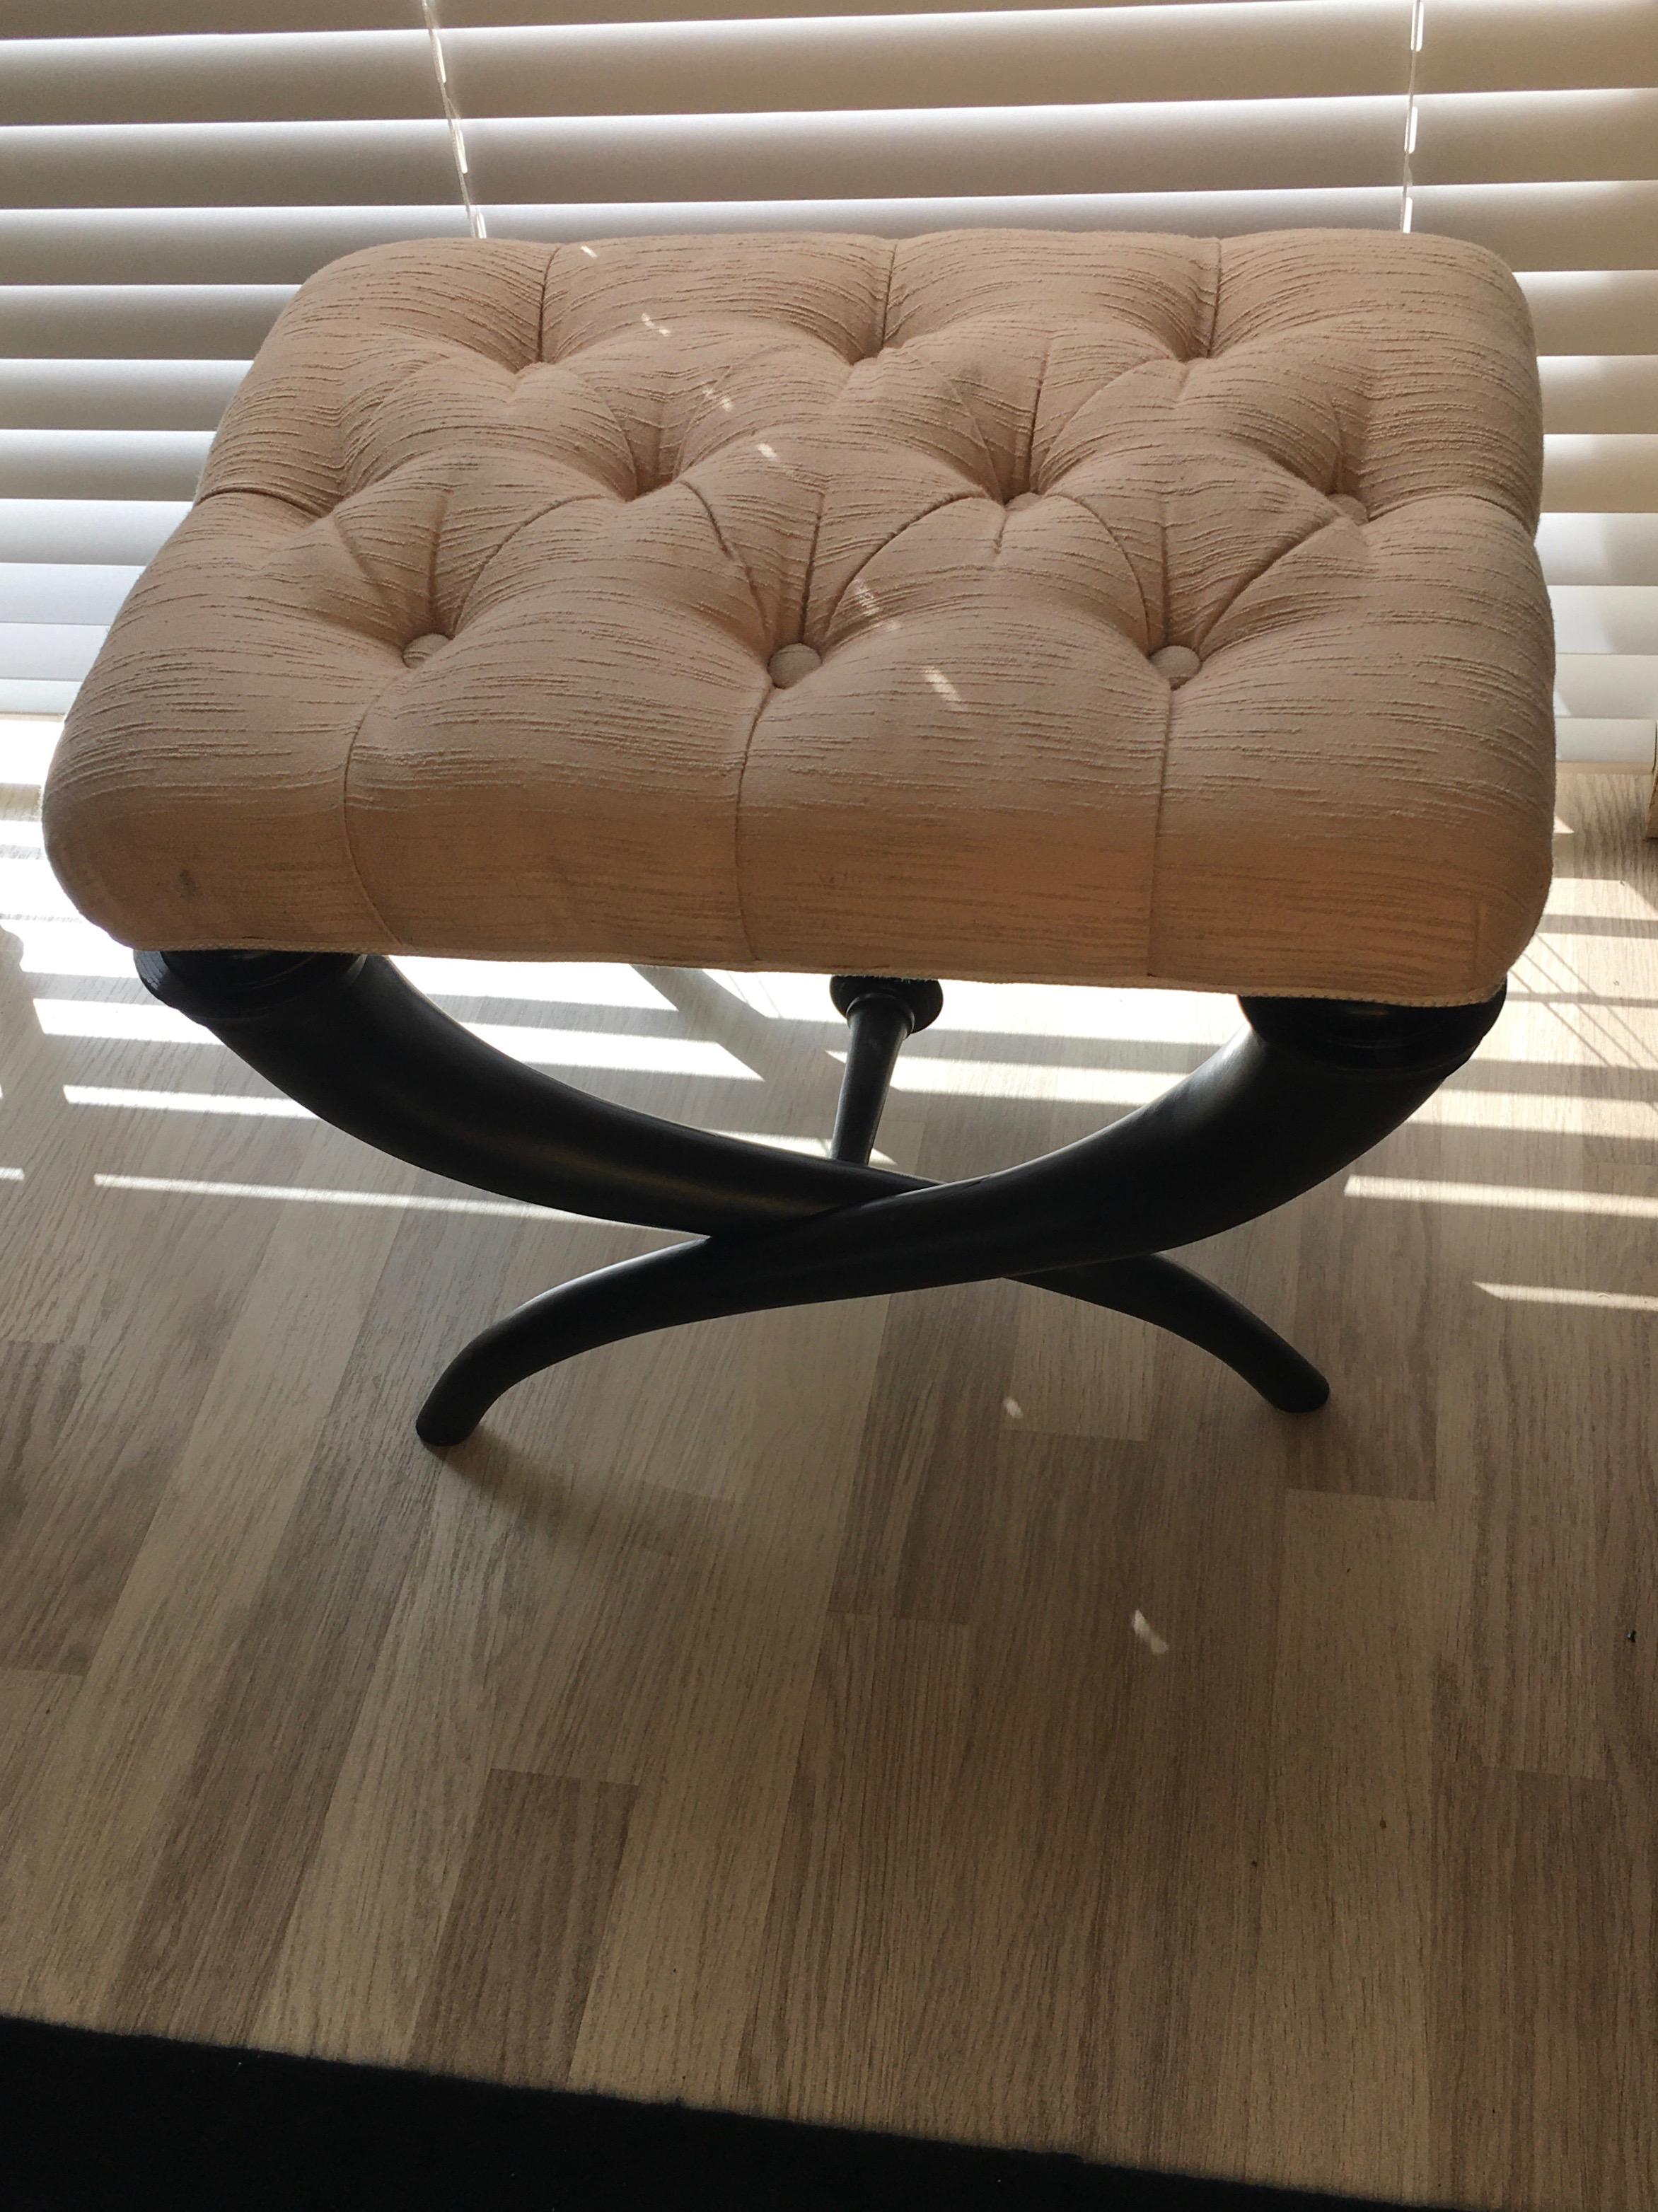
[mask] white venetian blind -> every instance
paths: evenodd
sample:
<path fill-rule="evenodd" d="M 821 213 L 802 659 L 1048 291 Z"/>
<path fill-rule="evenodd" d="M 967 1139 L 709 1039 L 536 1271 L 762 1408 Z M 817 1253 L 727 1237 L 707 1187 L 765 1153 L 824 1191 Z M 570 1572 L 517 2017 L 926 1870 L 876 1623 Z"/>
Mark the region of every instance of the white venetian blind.
<path fill-rule="evenodd" d="M 1488 244 L 1517 270 L 1531 302 L 1541 361 L 1547 443 L 1541 550 L 1553 599 L 1559 657 L 1557 696 L 1563 756 L 1652 763 L 1658 706 L 1658 0 L 1425 0 L 1411 175 L 1416 225 Z"/>
<path fill-rule="evenodd" d="M 60 715 L 133 579 L 183 514 L 222 410 L 280 307 L 305 276 L 340 253 L 376 240 L 466 228 L 431 46 L 419 11 L 399 0 L 0 0 L 0 713 Z"/>
<path fill-rule="evenodd" d="M 0 711 L 60 712 L 130 580 L 180 511 L 223 400 L 291 286 L 331 256 L 376 239 L 481 228 L 495 235 L 564 238 L 650 228 L 798 226 L 906 231 L 986 222 L 1230 232 L 1308 223 L 1441 230 L 1490 244 L 1521 273 L 1540 326 L 1551 446 L 1543 549 L 1560 629 L 1563 748 L 1587 757 L 1651 757 L 1658 678 L 1658 0 L 1161 0 L 1161 4 L 887 6 L 853 0 L 0 0 Z"/>

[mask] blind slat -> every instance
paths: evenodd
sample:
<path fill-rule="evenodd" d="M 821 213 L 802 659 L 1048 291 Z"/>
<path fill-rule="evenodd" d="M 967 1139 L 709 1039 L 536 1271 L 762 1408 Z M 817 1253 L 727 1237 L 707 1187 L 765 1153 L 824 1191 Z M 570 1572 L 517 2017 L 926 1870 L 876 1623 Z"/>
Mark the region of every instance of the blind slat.
<path fill-rule="evenodd" d="M 1618 514 L 1588 511 L 1546 515 L 1539 526 L 1538 547 L 1548 582 L 1560 585 L 1618 583 L 1658 586 L 1658 513 Z"/>
<path fill-rule="evenodd" d="M 0 16 L 6 36 L 106 37 L 114 27 L 125 33 L 153 35 L 270 31 L 325 31 L 333 29 L 402 29 L 409 23 L 409 0 L 118 0 L 118 21 L 112 24 L 112 0 L 12 0 L 11 20 Z"/>
<path fill-rule="evenodd" d="M 7 781 L 7 738 L 9 733 L 8 717 L 52 717 L 60 720 L 69 711 L 79 686 L 78 680 L 59 682 L 0 678 L 0 784 Z M 39 775 L 19 780 L 39 781 Z"/>
<path fill-rule="evenodd" d="M 1625 584 L 1588 586 L 1562 586 L 1551 587 L 1558 648 L 1561 653 L 1658 655 L 1658 590 Z"/>
<path fill-rule="evenodd" d="M 100 39 L 118 33 L 151 36 L 404 29 L 409 23 L 411 0 L 9 0 L 0 9 L 0 38 Z M 444 27 L 523 25 L 616 20 L 672 20 L 708 15 L 711 0 L 443 0 L 440 13 Z M 721 16 L 761 19 L 780 14 L 835 15 L 890 13 L 886 0 L 794 0 L 781 8 L 773 0 L 718 0 Z M 962 11 L 982 6 L 1048 9 L 1058 5 L 1132 9 L 1145 0 L 904 0 L 903 12 Z M 1160 0 L 1160 4 L 1182 9 L 1216 3 L 1216 0 Z M 1332 0 L 1286 0 L 1286 4 L 1315 7 Z M 1218 0 L 1218 5 L 1242 4 L 1242 0 Z M 1411 0 L 1398 0 L 1406 12 Z"/>
<path fill-rule="evenodd" d="M 106 624 L 58 625 L 0 620 L 0 681 L 76 682 L 85 677 L 106 634 Z"/>
<path fill-rule="evenodd" d="M 0 362 L 0 428 L 213 430 L 246 370 L 246 361 L 204 362 L 189 360 L 113 362 L 40 359 Z"/>
<path fill-rule="evenodd" d="M 1546 430 L 1557 433 L 1587 432 L 1641 433 L 1658 423 L 1658 354 L 1645 356 L 1596 356 L 1590 355 L 1544 358 L 1540 364 L 1544 400 Z"/>
<path fill-rule="evenodd" d="M 897 197 L 1385 185 L 1397 178 L 1406 107 L 1400 98 L 1324 102 L 1258 101 L 1088 107 L 1060 106 L 720 116 L 468 119 L 466 136 L 475 192 L 482 201 L 648 201 L 682 198 Z"/>
<path fill-rule="evenodd" d="M 0 481 L 13 497 L 59 499 L 113 497 L 139 500 L 179 500 L 191 497 L 211 440 L 207 432 L 141 431 L 0 430 Z"/>
<path fill-rule="evenodd" d="M 510 234 L 548 237 L 618 235 L 653 228 L 831 228 L 891 234 L 979 222 L 1174 229 L 1230 235 L 1242 229 L 1322 224 L 1397 228 L 1400 198 L 1397 185 L 1294 191 L 974 193 L 755 198 L 719 198 L 680 201 L 560 202 L 540 198 L 551 177 L 515 203 L 544 222 L 544 228 L 513 226 Z M 415 206 L 365 205 L 0 210 L 0 285 L 191 283 L 218 278 L 237 284 L 296 283 L 335 257 L 387 239 L 465 234 L 465 211 L 454 201 Z M 1415 192 L 1414 228 L 1482 243 L 1521 270 L 1646 275 L 1658 262 L 1658 184 L 1643 180 L 1620 184 L 1427 187 Z M 1607 309 L 1647 319 L 1646 295 L 1631 294 L 1625 308 L 1609 291 Z M 481 191 L 479 198 L 507 205 L 512 197 Z M 1570 349 L 1550 334 L 1548 350 Z M 1597 337 L 1593 350 L 1613 349 Z"/>
<path fill-rule="evenodd" d="M 1024 227 L 1068 229 L 1175 230 L 1204 235 L 1236 235 L 1266 228 L 1315 227 L 1397 228 L 1400 198 L 1396 186 L 1339 191 L 1001 195 L 992 197 L 747 200 L 561 204 L 490 203 L 487 208 L 489 235 L 542 240 L 589 239 L 648 234 L 784 229 L 847 231 L 895 237 L 956 227 Z"/>
<path fill-rule="evenodd" d="M 468 30 L 639 22 L 654 24 L 714 18 L 754 23 L 780 18 L 859 19 L 896 14 L 975 14 L 987 11 L 1026 15 L 1052 9 L 1140 12 L 1147 0 L 906 0 L 897 8 L 889 0 L 441 0 L 440 18 L 446 39 Z M 1249 0 L 1159 0 L 1160 9 L 1168 9 L 1177 37 L 1181 21 L 1197 20 L 1248 4 Z M 1309 19 L 1342 7 L 1345 0 L 1285 0 Z M 1410 0 L 1394 0 L 1402 40 L 1408 34 Z"/>
<path fill-rule="evenodd" d="M 0 562 L 125 564 L 148 562 L 188 512 L 187 501 L 134 501 L 106 496 L 82 500 L 58 500 L 39 497 L 0 497 Z"/>
<path fill-rule="evenodd" d="M 43 356 L 58 360 L 137 357 L 247 360 L 257 349 L 295 289 L 290 284 L 262 286 L 127 284 L 106 286 L 40 285 L 0 289 L 0 352 L 16 360 Z"/>
<path fill-rule="evenodd" d="M 1232 0 L 1230 5 L 1180 9 L 1155 6 L 1008 15 L 908 15 L 597 26 L 450 33 L 444 47 L 456 103 L 467 118 L 967 106 L 989 103 L 1133 102 L 1403 94 L 1409 74 L 1397 0 L 1362 0 L 1336 9 L 1301 0 Z"/>
<path fill-rule="evenodd" d="M 1658 511 L 1658 433 L 1643 434 L 1569 435 L 1546 437 L 1542 500 L 1546 512 L 1571 510 L 1614 512 Z"/>
<path fill-rule="evenodd" d="M 19 623 L 106 625 L 112 620 L 142 570 L 134 565 L 15 563 L 0 562 L 0 602 L 7 621 Z"/>
<path fill-rule="evenodd" d="M 1619 181 L 1418 185 L 1414 194 L 1414 229 L 1461 237 L 1489 248 L 1515 268 L 1546 270 L 1644 270 L 1658 265 L 1658 182 L 1638 179 Z"/>
<path fill-rule="evenodd" d="M 226 208 L 82 209 L 0 212 L 0 284 L 113 285 L 137 281 L 197 285 L 219 278 L 236 286 L 297 283 L 334 258 L 367 246 L 399 239 L 465 234 L 468 227 L 464 209 L 452 202 L 446 205 Z"/>
<path fill-rule="evenodd" d="M 441 117 L 441 106 L 428 35 L 411 4 L 398 31 L 276 35 L 26 40 L 12 44 L 0 57 L 0 124 L 121 125 L 192 120 L 338 119 L 355 120 Z"/>
<path fill-rule="evenodd" d="M 1658 724 L 1652 720 L 1619 720 L 1573 717 L 1556 717 L 1557 757 L 1564 762 L 1600 765 L 1627 765 L 1630 769 L 1650 770 L 1655 766 L 1655 750 L 1658 749 Z"/>
<path fill-rule="evenodd" d="M 1432 94 L 1419 97 L 1418 138 L 1412 164 L 1415 179 L 1423 185 L 1577 179 L 1651 179 L 1658 164 L 1658 89 L 1594 90 Z"/>
<path fill-rule="evenodd" d="M 1658 355 L 1658 270 L 1540 270 L 1521 273 L 1519 280 L 1527 297 L 1540 352 L 1548 356 L 1634 354 Z"/>
<path fill-rule="evenodd" d="M 1556 708 L 1575 714 L 1611 718 L 1641 718 L 1658 715 L 1658 655 L 1614 655 L 1598 653 L 1564 653 L 1557 661 Z"/>
<path fill-rule="evenodd" d="M 1430 0 L 1418 80 L 1424 93 L 1464 91 L 1501 86 L 1517 89 L 1616 87 L 1658 83 L 1658 13 L 1648 0 Z"/>
<path fill-rule="evenodd" d="M 94 125 L 14 126 L 0 135 L 0 204 L 19 209 L 111 209 L 149 205 L 215 209 L 256 205 L 436 204 L 459 197 L 448 133 L 442 121 L 377 121 L 362 123 L 139 125 L 111 131 Z"/>

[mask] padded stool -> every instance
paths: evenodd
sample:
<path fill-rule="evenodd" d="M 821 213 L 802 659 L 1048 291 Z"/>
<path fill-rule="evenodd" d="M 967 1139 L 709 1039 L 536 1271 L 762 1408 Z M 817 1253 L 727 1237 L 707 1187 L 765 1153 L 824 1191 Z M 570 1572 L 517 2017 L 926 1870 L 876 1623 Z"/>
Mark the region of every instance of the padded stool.
<path fill-rule="evenodd" d="M 1305 1189 L 1392 1127 L 1474 1048 L 1542 908 L 1552 824 L 1552 627 L 1534 549 L 1542 439 L 1532 335 L 1515 281 L 1482 250 L 1424 235 L 1307 232 L 1230 239 L 985 231 L 891 240 L 823 235 L 418 243 L 373 249 L 323 270 L 285 309 L 225 417 L 191 514 L 133 590 L 67 722 L 46 799 L 47 850 L 81 909 L 135 947 L 143 977 L 315 1111 L 420 1164 L 531 1201 L 695 1231 L 701 1238 L 548 1294 L 463 1353 L 422 1416 L 431 1441 L 464 1434 L 509 1381 L 586 1346 L 684 1317 L 1010 1273 L 1159 1321 L 1218 1352 L 1283 1405 L 1320 1402 L 1322 1379 L 1257 1320 L 1158 1255 Z M 835 1159 L 809 1160 L 616 1109 L 499 1056 L 423 1001 L 383 957 L 392 952 L 834 971 L 853 1031 Z M 893 1054 L 933 1010 L 938 975 L 1227 990 L 1245 999 L 1249 1030 L 1165 1098 L 1048 1160 L 941 1190 L 866 1164 Z"/>

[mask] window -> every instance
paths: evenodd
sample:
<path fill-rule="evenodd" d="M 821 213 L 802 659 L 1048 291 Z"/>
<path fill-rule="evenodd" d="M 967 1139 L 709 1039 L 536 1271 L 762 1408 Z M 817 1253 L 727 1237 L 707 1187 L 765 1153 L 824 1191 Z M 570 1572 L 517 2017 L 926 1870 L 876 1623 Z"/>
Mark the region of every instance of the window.
<path fill-rule="evenodd" d="M 0 106 L 0 708 L 48 738 L 131 581 L 183 512 L 219 411 L 292 288 L 330 258 L 379 240 L 442 233 L 565 238 L 649 228 L 805 226 L 896 232 L 985 222 L 1236 232 L 1297 224 L 1409 227 L 1479 240 L 1520 271 L 1537 324 L 1550 442 L 1541 546 L 1557 611 L 1562 752 L 1575 757 L 1651 762 L 1658 691 L 1658 11 L 1650 0 L 1167 0 L 1153 5 L 896 9 L 841 0 L 780 12 L 749 0 L 9 0 Z"/>

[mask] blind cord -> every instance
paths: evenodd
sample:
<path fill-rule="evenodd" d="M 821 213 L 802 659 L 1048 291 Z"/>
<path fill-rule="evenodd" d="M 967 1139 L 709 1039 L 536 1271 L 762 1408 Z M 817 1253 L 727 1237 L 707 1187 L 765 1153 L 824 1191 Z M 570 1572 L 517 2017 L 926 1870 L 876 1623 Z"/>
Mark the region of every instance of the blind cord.
<path fill-rule="evenodd" d="M 483 239 L 487 234 L 483 214 L 472 196 L 462 120 L 452 95 L 434 0 L 421 0 L 421 11 L 428 38 L 437 85 L 446 125 L 460 196 L 473 237 Z"/>
<path fill-rule="evenodd" d="M 1418 113 L 1417 92 L 1418 62 L 1424 38 L 1426 0 L 1412 0 L 1410 23 L 1410 46 L 1404 143 L 1402 161 L 1400 226 L 1401 234 L 1410 234 L 1413 226 L 1413 186 L 1412 161 L 1416 146 Z"/>

